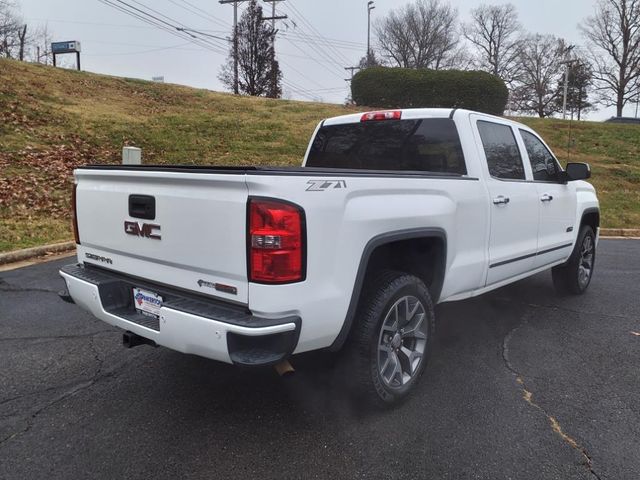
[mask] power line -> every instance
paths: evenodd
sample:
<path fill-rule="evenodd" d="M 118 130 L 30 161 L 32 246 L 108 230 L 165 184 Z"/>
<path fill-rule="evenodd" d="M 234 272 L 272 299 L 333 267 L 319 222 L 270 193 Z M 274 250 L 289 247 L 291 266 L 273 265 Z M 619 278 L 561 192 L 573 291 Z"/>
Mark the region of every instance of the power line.
<path fill-rule="evenodd" d="M 338 40 L 327 39 L 325 42 L 326 45 L 330 45 L 338 49 L 351 50 L 357 50 L 359 51 L 366 47 L 345 42 Z M 306 34 L 306 37 L 303 36 L 296 32 L 291 32 L 287 31 L 281 33 L 281 35 L 296 38 L 302 41 L 308 42 L 317 40 L 312 35 Z"/>
<path fill-rule="evenodd" d="M 231 40 L 207 33 L 203 30 L 191 29 L 181 22 L 152 8 L 137 0 L 97 0 L 102 3 L 134 18 L 197 46 L 221 54 L 226 54 L 226 50 L 220 47 L 222 42 L 226 46 Z M 327 71 L 332 73 L 342 79 L 341 75 L 335 74 L 333 69 L 341 68 L 334 58 L 321 47 L 318 41 L 308 36 L 305 31 L 299 34 L 290 36 L 300 36 L 303 40 L 292 38 L 286 39 L 306 56 L 301 58 L 312 60 Z M 283 80 L 284 85 L 299 96 L 313 100 L 318 98 L 313 95 L 321 92 L 328 93 L 341 91 L 341 88 L 328 88 L 306 89 L 289 80 Z M 303 78 L 319 87 L 324 87 L 319 83 L 291 65 L 284 64 Z M 164 50 L 179 48 L 187 44 L 182 44 L 174 46 L 154 48 L 150 50 L 127 53 L 132 55 Z M 310 56 L 297 44 L 304 40 L 307 46 L 318 54 L 321 58 Z M 185 0 L 179 0 L 192 7 L 199 8 Z M 215 17 L 208 15 L 212 21 L 216 20 L 220 23 Z M 289 54 L 282 54 L 299 58 L 300 56 Z M 226 4 L 236 0 L 226 0 Z M 238 4 L 244 0 L 237 0 Z M 194 13 L 191 9 L 185 9 Z M 322 66 L 324 62 L 328 66 Z M 101 54 L 105 56 L 110 54 Z"/>
<path fill-rule="evenodd" d="M 142 28 L 146 28 L 151 29 L 155 27 L 149 26 L 118 24 L 95 22 L 79 21 L 69 20 L 49 19 L 33 17 L 26 17 L 25 20 L 36 21 L 43 21 L 53 23 L 66 23 L 73 24 L 92 25 L 97 26 L 116 27 L 135 28 L 137 29 Z"/>
<path fill-rule="evenodd" d="M 283 65 L 297 73 L 298 75 L 316 85 L 321 88 L 323 88 L 324 87 L 320 83 L 313 79 L 309 77 L 287 62 L 282 61 Z"/>
<path fill-rule="evenodd" d="M 174 24 L 161 19 L 122 0 L 97 0 L 100 2 L 155 27 L 165 31 L 177 37 L 190 42 L 201 47 L 219 54 L 226 54 L 226 52 L 213 42 L 200 38 L 193 34 L 181 32 L 176 29 L 180 28 Z M 173 21 L 173 20 L 165 16 L 168 20 Z"/>
<path fill-rule="evenodd" d="M 344 47 L 344 48 L 365 49 L 367 44 L 360 42 L 356 42 L 348 40 L 325 37 L 326 41 L 330 43 L 339 48 Z M 287 29 L 283 32 L 279 32 L 279 34 L 298 38 L 300 39 L 304 37 L 295 31 L 289 29 L 289 22 L 284 22 Z M 218 33 L 222 34 L 227 32 L 229 30 L 221 30 L 199 29 L 203 32 L 212 33 Z M 313 39 L 317 40 L 320 38 L 307 32 L 306 36 Z"/>
<path fill-rule="evenodd" d="M 93 57 L 110 56 L 116 56 L 127 55 L 125 56 L 150 53 L 175 49 L 180 49 L 182 46 L 190 44 L 188 43 L 184 44 L 181 44 L 173 46 L 161 47 L 139 51 L 130 52 L 132 51 L 117 53 L 97 53 L 89 54 L 85 53 L 84 55 Z"/>
<path fill-rule="evenodd" d="M 307 33 L 300 29 L 299 34 L 305 39 L 307 44 L 316 54 L 324 59 L 329 63 L 333 64 L 333 65 L 338 73 L 333 73 L 337 76 L 342 79 L 342 65 L 336 61 L 335 56 L 329 53 L 315 40 L 307 35 Z M 304 53 L 297 45 L 293 39 L 287 38 L 288 41 L 296 46 L 300 50 Z"/>
<path fill-rule="evenodd" d="M 210 14 L 210 13 L 203 9 L 186 0 L 178 0 L 182 5 L 178 4 L 175 0 L 169 0 L 169 2 L 178 6 L 186 10 L 199 16 L 204 15 L 210 21 L 228 29 L 231 28 L 231 25 L 224 21 Z"/>
<path fill-rule="evenodd" d="M 297 43 L 290 39 L 286 38 L 285 39 L 303 54 L 306 59 L 312 60 L 316 62 L 320 65 L 320 60 L 311 55 L 300 47 Z M 322 62 L 327 64 L 327 65 L 337 69 L 341 72 L 342 67 L 333 60 L 324 58 Z M 330 69 L 325 65 L 324 70 L 342 80 L 342 73 L 336 73 L 336 70 Z"/>
<path fill-rule="evenodd" d="M 297 17 L 301 20 L 303 24 L 306 24 L 309 29 L 315 34 L 328 46 L 330 51 L 331 51 L 340 58 L 342 62 L 349 64 L 350 60 L 339 51 L 333 47 L 329 45 L 326 38 L 309 22 L 306 18 L 295 6 L 291 1 L 287 6 L 287 7 L 292 10 Z"/>
<path fill-rule="evenodd" d="M 301 48 L 297 43 L 297 42 L 290 38 L 284 38 L 302 53 L 309 56 L 311 58 L 317 57 L 317 56 L 321 57 L 329 64 L 333 65 L 336 69 L 337 73 L 332 70 L 327 70 L 342 79 L 342 66 L 331 56 L 319 47 L 316 42 L 311 41 L 306 44 L 315 54 L 310 55 Z M 306 34 L 302 34 L 303 36 Z"/>
<path fill-rule="evenodd" d="M 283 80 L 282 82 L 284 86 L 285 86 L 291 90 L 299 95 L 308 99 L 312 101 L 316 101 L 316 97 L 307 93 L 299 87 L 292 83 L 288 81 Z"/>

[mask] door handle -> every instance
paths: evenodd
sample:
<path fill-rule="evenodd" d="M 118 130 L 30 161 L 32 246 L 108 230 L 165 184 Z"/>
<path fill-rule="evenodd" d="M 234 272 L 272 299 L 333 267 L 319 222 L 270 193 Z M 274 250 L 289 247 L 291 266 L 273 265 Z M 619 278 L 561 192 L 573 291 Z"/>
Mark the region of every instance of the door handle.
<path fill-rule="evenodd" d="M 505 205 L 509 203 L 510 201 L 511 200 L 507 197 L 500 195 L 493 199 L 493 203 L 496 205 L 501 205 L 501 204 Z"/>
<path fill-rule="evenodd" d="M 543 202 L 550 202 L 553 200 L 553 196 L 552 196 L 548 194 L 543 194 L 540 199 Z"/>

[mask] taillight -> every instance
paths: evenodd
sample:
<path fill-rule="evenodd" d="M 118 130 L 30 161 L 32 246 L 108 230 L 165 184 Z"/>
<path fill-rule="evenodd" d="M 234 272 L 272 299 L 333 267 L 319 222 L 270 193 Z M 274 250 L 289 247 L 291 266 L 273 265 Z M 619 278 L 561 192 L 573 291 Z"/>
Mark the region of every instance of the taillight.
<path fill-rule="evenodd" d="M 301 208 L 293 204 L 277 200 L 258 198 L 250 198 L 248 212 L 248 247 L 249 281 L 263 283 L 290 283 L 304 280 L 305 270 L 304 259 L 305 225 L 304 213 Z"/>
<path fill-rule="evenodd" d="M 375 121 L 394 120 L 400 120 L 402 116 L 402 110 L 393 110 L 391 111 L 381 111 L 364 113 L 361 118 L 361 122 Z"/>
<path fill-rule="evenodd" d="M 78 227 L 77 212 L 76 195 L 77 185 L 78 184 L 74 183 L 72 193 L 72 204 L 73 226 L 75 242 L 76 244 L 80 244 L 80 241 Z"/>

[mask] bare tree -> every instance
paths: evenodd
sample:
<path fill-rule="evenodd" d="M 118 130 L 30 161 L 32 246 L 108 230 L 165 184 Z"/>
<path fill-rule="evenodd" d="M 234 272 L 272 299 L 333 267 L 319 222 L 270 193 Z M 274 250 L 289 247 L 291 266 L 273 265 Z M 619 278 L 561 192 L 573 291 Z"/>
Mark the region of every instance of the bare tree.
<path fill-rule="evenodd" d="M 607 106 L 616 106 L 618 116 L 622 116 L 623 109 L 626 104 L 640 94 L 640 0 L 598 0 L 595 15 L 587 18 L 581 26 L 584 35 L 592 47 L 592 62 L 594 66 L 594 75 L 602 103 Z"/>
<path fill-rule="evenodd" d="M 17 32 L 18 44 L 18 51 L 17 56 L 18 60 L 23 61 L 25 58 L 25 49 L 27 45 L 27 26 L 28 25 L 24 24 L 21 29 L 20 27 Z"/>
<path fill-rule="evenodd" d="M 439 69 L 448 65 L 448 61 L 454 53 L 459 42 L 457 29 L 458 13 L 456 9 L 440 0 L 416 0 L 415 4 L 410 4 L 391 11 L 387 17 L 376 22 L 374 28 L 380 49 L 391 65 L 407 68 L 422 68 Z"/>
<path fill-rule="evenodd" d="M 478 65 L 481 69 L 500 77 L 509 85 L 514 79 L 517 72 L 521 33 L 522 29 L 518 19 L 517 10 L 513 4 L 500 5 L 502 6 L 482 5 L 471 11 L 471 21 L 463 25 L 463 35 L 476 49 L 478 56 Z"/>
<path fill-rule="evenodd" d="M 31 39 L 32 49 L 29 58 L 36 63 L 43 63 L 46 65 L 52 64 L 53 57 L 51 51 L 51 44 L 53 40 L 52 34 L 50 33 L 47 23 L 37 28 Z"/>
<path fill-rule="evenodd" d="M 520 73 L 517 84 L 513 91 L 512 100 L 516 109 L 523 112 L 536 114 L 541 118 L 549 116 L 558 111 L 558 105 L 556 99 L 558 95 L 557 82 L 557 74 L 562 68 L 561 62 L 565 60 L 567 50 L 564 41 L 550 35 L 542 35 L 536 34 L 528 36 L 523 40 L 518 59 Z"/>
<path fill-rule="evenodd" d="M 16 56 L 16 49 L 20 46 L 19 33 L 23 25 L 22 21 L 17 12 L 14 2 L 4 1 L 0 3 L 0 55 L 8 58 L 12 58 Z"/>

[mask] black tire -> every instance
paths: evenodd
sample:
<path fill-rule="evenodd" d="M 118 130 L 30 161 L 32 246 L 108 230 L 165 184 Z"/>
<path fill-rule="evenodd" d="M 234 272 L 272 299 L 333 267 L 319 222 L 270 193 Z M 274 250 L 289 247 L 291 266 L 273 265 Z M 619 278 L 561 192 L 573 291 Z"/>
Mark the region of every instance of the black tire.
<path fill-rule="evenodd" d="M 424 283 L 417 277 L 393 271 L 382 271 L 366 284 L 357 313 L 347 348 L 349 364 L 347 372 L 351 386 L 356 389 L 356 394 L 373 406 L 388 406 L 397 404 L 409 395 L 425 369 L 432 347 L 435 328 L 435 318 L 432 300 Z M 403 312 L 414 312 L 411 317 Z M 397 327 L 394 334 L 392 323 Z M 391 309 L 397 304 L 398 308 Z M 421 347 L 422 352 L 418 358 Z"/>
<path fill-rule="evenodd" d="M 593 230 L 590 226 L 586 225 L 581 228 L 573 251 L 567 263 L 552 269 L 552 277 L 554 285 L 558 293 L 579 295 L 584 293 L 587 289 L 593 276 L 596 257 L 595 238 L 595 234 Z M 584 273 L 587 272 L 586 278 Z"/>

